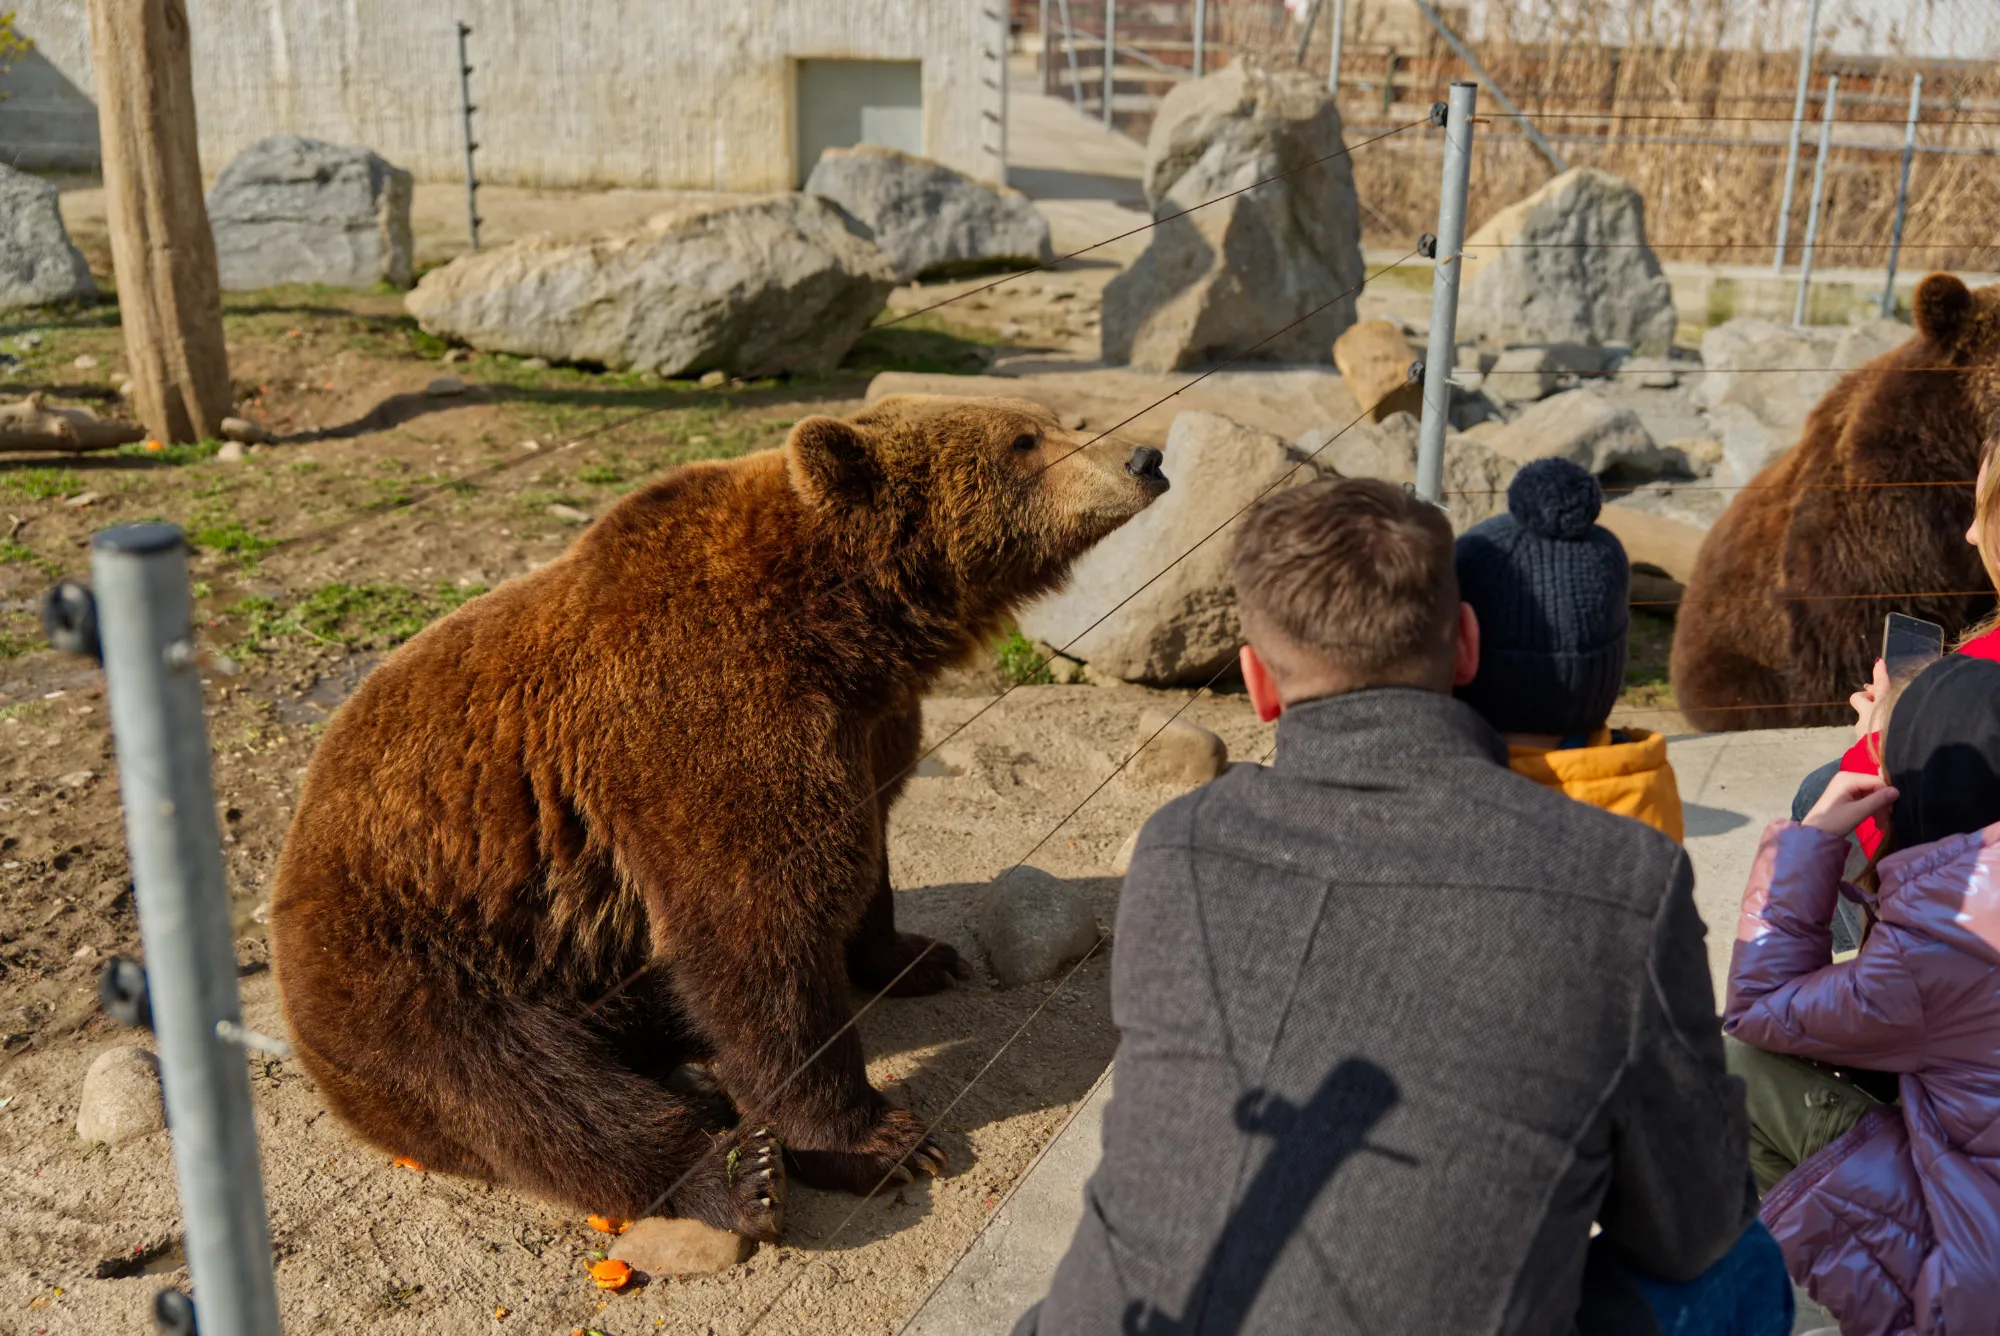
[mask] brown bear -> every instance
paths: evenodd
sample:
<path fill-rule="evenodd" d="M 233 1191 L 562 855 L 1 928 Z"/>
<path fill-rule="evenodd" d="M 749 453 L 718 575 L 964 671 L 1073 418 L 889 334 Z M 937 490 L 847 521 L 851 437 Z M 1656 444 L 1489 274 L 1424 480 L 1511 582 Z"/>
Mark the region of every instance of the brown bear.
<path fill-rule="evenodd" d="M 1953 638 L 1990 612 L 1993 602 L 1977 551 L 1963 539 L 1972 516 L 1973 482 L 1982 438 L 2000 424 L 2000 284 L 1971 291 L 1955 276 L 1932 273 L 1913 294 L 1914 338 L 1844 376 L 1808 416 L 1799 443 L 1758 475 L 1721 516 L 1699 553 L 1680 605 L 1669 667 L 1678 706 L 1698 729 L 1717 730 L 1852 723 L 1846 697 L 1871 676 L 1886 612 L 1897 611 L 1941 623 Z"/>
<path fill-rule="evenodd" d="M 887 398 L 849 421 L 816 416 L 797 423 L 782 449 L 683 468 L 619 501 L 559 559 L 472 602 L 410 640 L 373 673 L 331 723 L 308 771 L 271 900 L 273 961 L 298 1053 L 336 1111 L 370 1142 L 435 1169 L 503 1182 L 590 1212 L 686 1215 L 758 1240 L 776 1236 L 785 1177 L 853 1192 L 945 1162 L 921 1123 L 868 1085 L 848 989 L 931 993 L 965 970 L 951 947 L 896 930 L 885 852 L 884 819 L 919 751 L 919 696 L 939 672 L 992 638 L 1020 602 L 1058 587 L 1073 560 L 1167 489 L 1157 450 L 1079 439 L 1046 410 L 1020 400 Z M 702 1061 L 736 1113 L 733 1127 L 676 1072 Z"/>

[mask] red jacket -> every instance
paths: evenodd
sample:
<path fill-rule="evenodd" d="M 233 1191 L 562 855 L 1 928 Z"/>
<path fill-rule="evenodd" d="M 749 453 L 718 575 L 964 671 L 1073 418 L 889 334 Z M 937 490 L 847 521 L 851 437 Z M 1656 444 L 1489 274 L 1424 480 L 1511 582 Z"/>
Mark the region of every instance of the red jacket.
<path fill-rule="evenodd" d="M 1762 1217 L 1780 1244 L 1793 1279 L 1840 1319 L 1843 1336 L 1959 1336 L 2000 1331 L 2000 986 L 2000 825 L 1889 855 L 1881 861 L 1876 926 L 1856 958 L 1834 965 L 1829 926 L 1846 853 L 1846 840 L 1785 820 L 1765 831 L 1743 899 L 1730 973 L 1724 1031 L 1757 1048 L 1899 1075 L 1900 1104 L 1875 1111 L 1783 1179 L 1763 1202 Z"/>
<path fill-rule="evenodd" d="M 1879 735 L 1871 732 L 1857 741 L 1843 756 L 1839 767 L 1841 771 L 1874 775 L 1879 771 L 1877 753 Z M 1955 652 L 2000 663 L 2000 626 L 1965 643 Z M 1855 831 L 1856 837 L 1866 855 L 1873 857 L 1883 838 L 1883 833 L 1877 821 L 1871 816 Z"/>

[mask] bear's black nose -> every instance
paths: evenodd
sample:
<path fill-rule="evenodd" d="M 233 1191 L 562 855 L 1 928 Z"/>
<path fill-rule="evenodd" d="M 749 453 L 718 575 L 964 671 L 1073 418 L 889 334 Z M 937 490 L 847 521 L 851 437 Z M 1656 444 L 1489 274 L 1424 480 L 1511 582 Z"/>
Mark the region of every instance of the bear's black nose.
<path fill-rule="evenodd" d="M 1138 446 L 1133 449 L 1125 467 L 1127 472 L 1136 478 L 1151 482 L 1166 482 L 1161 467 L 1163 456 L 1160 450 L 1152 447 Z"/>

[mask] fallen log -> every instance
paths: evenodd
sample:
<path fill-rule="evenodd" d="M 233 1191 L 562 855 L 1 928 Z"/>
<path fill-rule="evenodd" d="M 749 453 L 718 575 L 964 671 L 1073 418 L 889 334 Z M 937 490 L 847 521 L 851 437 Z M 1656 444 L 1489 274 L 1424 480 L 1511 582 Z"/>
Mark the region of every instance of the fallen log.
<path fill-rule="evenodd" d="M 47 407 L 41 393 L 34 393 L 16 403 L 0 405 L 0 453 L 43 451 L 80 452 L 107 449 L 144 440 L 147 434 L 142 425 L 100 417 L 88 408 Z"/>

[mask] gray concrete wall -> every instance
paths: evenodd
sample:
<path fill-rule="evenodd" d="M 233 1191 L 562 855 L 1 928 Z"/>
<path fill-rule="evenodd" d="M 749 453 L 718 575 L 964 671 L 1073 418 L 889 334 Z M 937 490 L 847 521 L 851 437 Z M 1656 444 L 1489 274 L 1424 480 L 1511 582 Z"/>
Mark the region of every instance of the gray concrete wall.
<path fill-rule="evenodd" d="M 196 92 L 204 172 L 212 175 L 248 143 L 283 131 L 371 147 L 424 180 L 463 176 L 454 20 L 470 23 L 480 178 L 512 184 L 750 191 L 793 188 L 809 165 L 796 162 L 795 70 L 798 59 L 921 60 L 924 154 L 986 181 L 999 179 L 1000 50 L 997 0 L 463 0 L 451 6 L 383 0 L 187 0 L 194 37 Z M 8 0 L 41 58 L 0 79 L 20 106 L 0 102 L 0 162 L 68 151 L 72 159 L 47 166 L 88 166 L 96 128 L 78 108 L 95 97 L 85 0 Z"/>

